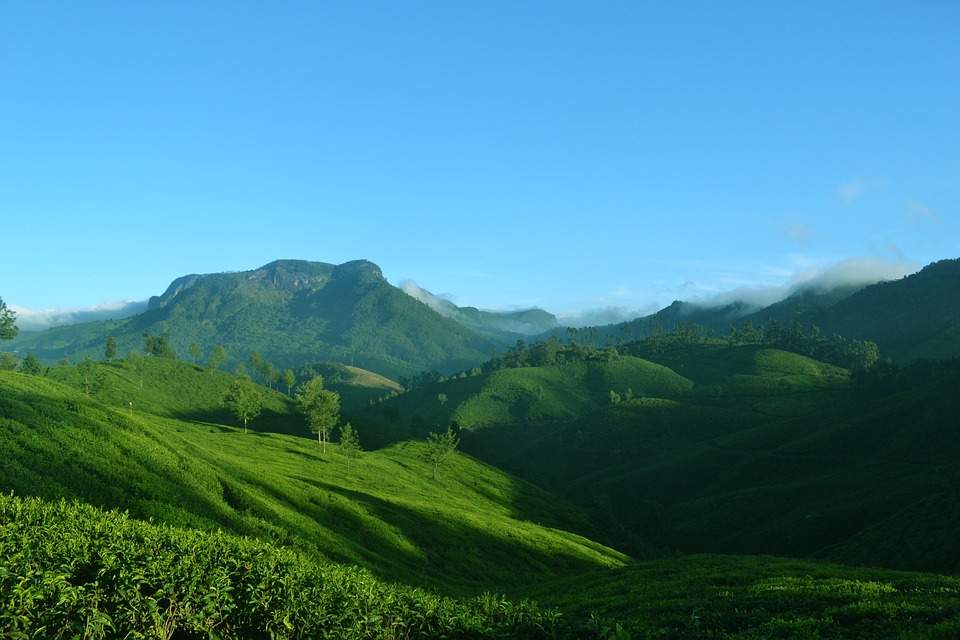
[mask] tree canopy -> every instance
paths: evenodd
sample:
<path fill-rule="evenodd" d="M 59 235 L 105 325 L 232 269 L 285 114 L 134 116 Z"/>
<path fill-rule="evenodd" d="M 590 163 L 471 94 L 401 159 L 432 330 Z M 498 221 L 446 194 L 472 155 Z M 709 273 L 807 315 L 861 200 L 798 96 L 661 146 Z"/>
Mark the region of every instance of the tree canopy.
<path fill-rule="evenodd" d="M 18 335 L 18 328 L 16 324 L 16 313 L 7 307 L 1 297 L 0 300 L 0 340 L 11 340 Z"/>
<path fill-rule="evenodd" d="M 306 419 L 311 432 L 316 434 L 324 452 L 331 431 L 338 424 L 341 401 L 339 394 L 324 388 L 323 376 L 315 375 L 297 390 L 296 399 L 298 405 Z"/>

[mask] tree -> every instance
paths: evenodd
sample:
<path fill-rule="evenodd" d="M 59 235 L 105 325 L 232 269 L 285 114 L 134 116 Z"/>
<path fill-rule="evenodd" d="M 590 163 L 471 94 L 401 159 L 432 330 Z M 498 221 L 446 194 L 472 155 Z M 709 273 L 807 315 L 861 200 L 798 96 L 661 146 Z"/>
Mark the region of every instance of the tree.
<path fill-rule="evenodd" d="M 42 374 L 43 368 L 40 362 L 33 353 L 28 353 L 28 354 L 21 363 L 19 368 L 20 372 L 29 375 L 34 375 L 38 376 Z"/>
<path fill-rule="evenodd" d="M 441 406 L 445 405 L 447 403 L 448 399 L 447 395 L 444 393 L 440 393 L 437 395 L 437 399 Z"/>
<path fill-rule="evenodd" d="M 145 365 L 143 355 L 138 350 L 131 350 L 127 356 L 127 365 L 133 370 L 137 377 L 140 389 L 143 390 Z"/>
<path fill-rule="evenodd" d="M 227 352 L 222 345 L 216 345 L 212 351 L 208 365 L 209 371 L 214 371 L 218 370 L 225 360 L 227 356 Z"/>
<path fill-rule="evenodd" d="M 269 362 L 265 362 L 262 368 L 262 374 L 269 388 L 272 390 L 274 385 L 279 379 L 279 372 L 273 364 Z"/>
<path fill-rule="evenodd" d="M 118 350 L 118 346 L 115 339 L 112 335 L 107 337 L 104 352 L 105 358 L 108 362 L 112 360 L 116 355 Z"/>
<path fill-rule="evenodd" d="M 287 387 L 288 391 L 288 395 L 292 395 L 292 389 L 296 381 L 296 376 L 292 369 L 286 369 L 283 374 L 283 382 Z"/>
<path fill-rule="evenodd" d="M 349 422 L 341 428 L 339 445 L 340 453 L 347 458 L 348 470 L 352 460 L 357 459 L 362 451 L 358 435 Z"/>
<path fill-rule="evenodd" d="M 201 350 L 198 344 L 195 341 L 190 344 L 189 348 L 189 352 L 192 359 L 195 364 L 199 364 L 201 355 L 202 355 Z"/>
<path fill-rule="evenodd" d="M 244 426 L 244 433 L 247 433 L 248 422 L 253 420 L 261 414 L 263 403 L 263 399 L 260 392 L 247 376 L 239 376 L 232 382 L 224 398 L 224 404 Z"/>
<path fill-rule="evenodd" d="M 255 350 L 249 357 L 249 364 L 253 372 L 257 373 L 263 376 L 265 361 L 261 353 Z"/>
<path fill-rule="evenodd" d="M 311 432 L 316 434 L 325 454 L 326 443 L 332 430 L 339 422 L 340 396 L 335 392 L 325 389 L 322 376 L 316 375 L 301 386 L 296 395 L 296 400 L 299 407 L 306 419 Z"/>
<path fill-rule="evenodd" d="M 459 440 L 454 433 L 452 428 L 449 427 L 445 433 L 429 433 L 426 443 L 426 449 L 424 455 L 425 459 L 432 465 L 433 477 L 436 481 L 441 466 L 453 455 L 459 444 Z"/>
<path fill-rule="evenodd" d="M 86 357 L 77 367 L 80 378 L 80 382 L 84 393 L 89 396 L 94 394 L 102 388 L 104 383 L 104 379 L 102 373 L 95 365 L 93 361 L 90 357 Z"/>
<path fill-rule="evenodd" d="M 19 364 L 19 360 L 14 354 L 7 352 L 0 352 L 0 371 L 12 371 L 16 370 Z"/>
<path fill-rule="evenodd" d="M 154 336 L 148 332 L 143 333 L 145 353 L 150 356 L 166 358 L 172 359 L 176 359 L 176 354 L 169 343 L 169 334 L 165 333 L 158 336 Z"/>
<path fill-rule="evenodd" d="M 12 340 L 18 333 L 18 328 L 16 325 L 16 313 L 12 310 L 8 308 L 0 297 L 0 340 Z"/>

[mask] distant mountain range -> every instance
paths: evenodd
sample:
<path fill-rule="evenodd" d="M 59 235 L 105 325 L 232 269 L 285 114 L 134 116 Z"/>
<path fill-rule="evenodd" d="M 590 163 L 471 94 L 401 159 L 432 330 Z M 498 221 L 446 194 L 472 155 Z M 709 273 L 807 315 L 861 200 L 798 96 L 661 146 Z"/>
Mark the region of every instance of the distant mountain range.
<path fill-rule="evenodd" d="M 194 342 L 206 357 L 217 343 L 226 347 L 232 360 L 244 360 L 255 350 L 277 365 L 297 367 L 307 363 L 334 362 L 358 366 L 395 378 L 430 369 L 449 372 L 475 366 L 520 339 L 533 342 L 554 336 L 565 340 L 567 332 L 552 314 L 538 308 L 500 313 L 458 306 L 411 283 L 393 287 L 374 263 L 362 259 L 338 265 L 297 260 L 280 260 L 250 271 L 186 276 L 175 279 L 162 295 L 150 298 L 144 311 L 131 317 L 55 327 L 44 331 L 24 333 L 5 347 L 21 354 L 33 352 L 45 361 L 101 355 L 106 336 L 115 336 L 121 352 L 142 348 L 144 332 L 169 334 L 171 345 L 184 358 Z M 900 361 L 960 356 L 960 260 L 943 260 L 905 278 L 865 286 L 805 287 L 774 304 L 761 308 L 742 302 L 713 306 L 677 301 L 654 314 L 626 322 L 578 330 L 577 340 L 596 344 L 630 342 L 692 322 L 720 335 L 747 321 L 760 325 L 772 320 L 818 326 L 825 333 L 875 341 L 883 354 Z"/>
<path fill-rule="evenodd" d="M 337 265 L 296 260 L 280 260 L 250 271 L 186 276 L 175 279 L 162 295 L 150 298 L 145 311 L 128 318 L 61 326 L 38 332 L 25 332 L 9 346 L 20 353 L 33 352 L 46 361 L 101 355 L 107 335 L 115 336 L 121 352 L 142 348 L 144 332 L 169 335 L 171 345 L 181 357 L 187 357 L 190 346 L 196 342 L 206 358 L 215 345 L 224 345 L 232 359 L 244 360 L 255 350 L 279 366 L 299 366 L 307 363 L 330 361 L 360 366 L 394 377 L 429 369 L 452 371 L 481 362 L 522 335 L 513 329 L 542 329 L 556 323 L 554 316 L 539 310 L 499 313 L 459 307 L 445 301 L 444 313 L 391 285 L 373 262 L 359 260 Z"/>
<path fill-rule="evenodd" d="M 960 259 L 936 261 L 918 272 L 899 279 L 862 286 L 843 285 L 830 288 L 802 287 L 781 301 L 762 308 L 740 301 L 717 306 L 708 306 L 678 301 L 653 314 L 622 323 L 578 330 L 578 339 L 584 342 L 602 343 L 636 340 L 658 333 L 669 332 L 684 324 L 697 324 L 717 334 L 725 334 L 731 327 L 749 322 L 759 326 L 773 320 L 785 323 L 799 322 L 807 326 L 818 326 L 823 333 L 877 342 L 882 354 L 899 361 L 911 361 L 923 358 L 940 359 L 960 356 Z M 564 336 L 566 329 L 553 329 L 544 336 Z"/>

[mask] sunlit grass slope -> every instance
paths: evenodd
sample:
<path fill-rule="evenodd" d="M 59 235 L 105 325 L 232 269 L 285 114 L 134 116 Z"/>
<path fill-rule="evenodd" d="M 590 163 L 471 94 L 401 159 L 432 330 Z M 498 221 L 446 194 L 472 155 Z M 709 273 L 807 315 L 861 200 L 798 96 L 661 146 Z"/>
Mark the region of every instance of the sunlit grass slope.
<path fill-rule="evenodd" d="M 452 421 L 464 429 L 473 430 L 522 424 L 552 423 L 572 420 L 595 411 L 609 403 L 609 391 L 626 392 L 629 388 L 636 396 L 677 397 L 693 389 L 693 383 L 664 366 L 628 355 L 609 362 L 573 362 L 562 365 L 505 369 L 452 380 L 418 389 L 376 405 L 360 413 L 357 418 L 372 431 L 374 445 L 413 437 L 422 437 L 426 432 L 445 429 Z"/>
<path fill-rule="evenodd" d="M 134 517 L 207 530 L 222 529 L 301 548 L 338 561 L 362 564 L 382 577 L 459 592 L 478 591 L 493 585 L 519 584 L 598 566 L 615 566 L 627 561 L 623 555 L 570 531 L 591 535 L 592 526 L 578 508 L 465 455 L 456 455 L 435 481 L 423 457 L 423 444 L 413 442 L 366 454 L 350 464 L 331 444 L 324 456 L 315 440 L 282 434 L 244 433 L 236 428 L 180 420 L 108 407 L 50 379 L 0 372 L 0 490 L 48 498 L 73 497 L 101 506 L 125 508 Z"/>
<path fill-rule="evenodd" d="M 91 393 L 92 400 L 136 414 L 149 414 L 181 419 L 232 424 L 237 421 L 224 406 L 223 399 L 234 377 L 229 373 L 207 369 L 182 361 L 164 358 L 151 357 L 142 359 L 142 365 L 138 367 L 125 360 L 93 364 L 97 375 L 102 381 Z M 292 400 L 284 394 L 261 387 L 264 404 L 261 416 L 250 425 L 255 430 L 290 433 L 308 433 L 301 417 L 297 415 Z M 84 390 L 83 381 L 77 366 L 62 366 L 49 369 L 47 377 L 79 390 Z"/>

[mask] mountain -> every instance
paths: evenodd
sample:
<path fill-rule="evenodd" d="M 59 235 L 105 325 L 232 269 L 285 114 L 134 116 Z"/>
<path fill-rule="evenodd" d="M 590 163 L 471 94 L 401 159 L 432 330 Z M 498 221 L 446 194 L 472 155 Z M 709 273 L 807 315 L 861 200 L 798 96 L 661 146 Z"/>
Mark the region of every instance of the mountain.
<path fill-rule="evenodd" d="M 674 331 L 680 327 L 696 325 L 715 335 L 725 335 L 731 327 L 749 322 L 759 327 L 772 320 L 784 323 L 798 322 L 806 326 L 818 326 L 824 334 L 876 342 L 882 354 L 900 362 L 908 362 L 923 358 L 942 359 L 960 356 L 960 259 L 938 261 L 915 273 L 899 279 L 869 284 L 801 287 L 780 301 L 762 308 L 740 301 L 714 306 L 678 301 L 653 314 L 622 323 L 579 329 L 574 339 L 590 345 L 616 344 Z M 537 336 L 539 340 L 567 337 L 570 329 L 556 328 Z"/>
<path fill-rule="evenodd" d="M 436 311 L 388 283 L 377 265 L 361 259 L 339 265 L 293 260 L 280 260 L 250 271 L 186 276 L 174 280 L 162 295 L 150 298 L 146 311 L 131 318 L 60 327 L 37 333 L 25 332 L 9 346 L 20 353 L 33 352 L 46 361 L 100 355 L 107 335 L 114 335 L 122 352 L 142 348 L 144 331 L 157 335 L 168 333 L 173 349 L 184 357 L 193 342 L 207 355 L 217 343 L 225 346 L 232 359 L 242 362 L 255 350 L 279 367 L 296 367 L 306 363 L 329 361 L 359 366 L 393 378 L 429 369 L 451 371 L 485 361 L 504 344 L 515 340 L 514 334 L 479 333 Z M 470 310 L 464 315 L 476 317 Z"/>
<path fill-rule="evenodd" d="M 422 288 L 412 281 L 406 281 L 400 285 L 405 292 L 424 303 L 441 315 L 455 320 L 464 325 L 481 333 L 501 338 L 506 334 L 516 334 L 517 338 L 544 333 L 558 326 L 558 320 L 554 315 L 544 310 L 535 308 L 513 311 L 487 311 L 472 307 L 459 307 L 453 303 Z"/>

